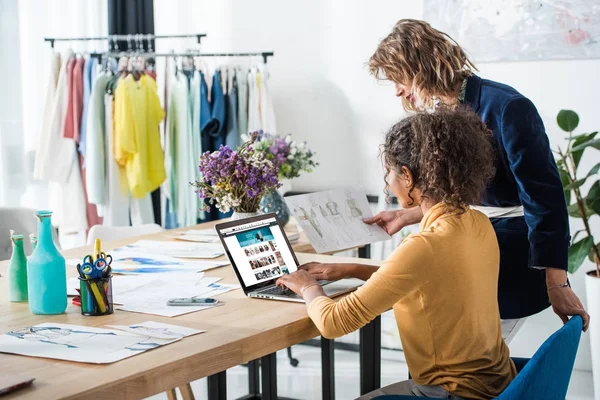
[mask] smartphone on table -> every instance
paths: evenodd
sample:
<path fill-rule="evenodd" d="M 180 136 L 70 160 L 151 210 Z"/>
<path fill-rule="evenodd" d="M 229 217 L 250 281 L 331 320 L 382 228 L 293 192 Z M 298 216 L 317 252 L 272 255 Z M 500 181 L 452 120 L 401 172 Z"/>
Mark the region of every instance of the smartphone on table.
<path fill-rule="evenodd" d="M 216 299 L 212 298 L 190 297 L 185 298 L 174 298 L 167 301 L 167 306 L 213 306 L 222 305 L 223 303 Z"/>

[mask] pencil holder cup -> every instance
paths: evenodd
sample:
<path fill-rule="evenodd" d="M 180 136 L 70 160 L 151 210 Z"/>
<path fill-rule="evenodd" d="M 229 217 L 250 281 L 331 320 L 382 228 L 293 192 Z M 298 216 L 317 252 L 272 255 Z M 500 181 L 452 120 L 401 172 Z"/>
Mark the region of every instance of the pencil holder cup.
<path fill-rule="evenodd" d="M 92 279 L 87 279 L 79 278 L 80 282 L 81 314 L 88 316 L 99 316 L 113 314 L 112 276 L 111 274 L 107 277 Z"/>

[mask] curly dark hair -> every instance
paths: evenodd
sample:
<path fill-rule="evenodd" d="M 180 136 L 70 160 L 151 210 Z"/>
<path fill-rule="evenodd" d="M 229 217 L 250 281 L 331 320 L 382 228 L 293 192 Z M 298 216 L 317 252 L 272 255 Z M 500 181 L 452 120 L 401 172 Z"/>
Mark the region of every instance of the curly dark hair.
<path fill-rule="evenodd" d="M 414 184 L 409 193 L 416 187 L 421 190 L 422 197 L 437 202 L 443 202 L 464 212 L 469 204 L 478 204 L 482 193 L 495 174 L 494 161 L 494 150 L 492 146 L 492 134 L 478 115 L 463 107 L 459 107 L 452 109 L 444 107 L 432 113 L 417 113 L 406 118 L 397 123 L 389 130 L 381 149 L 381 153 L 386 171 L 386 194 L 389 193 L 388 173 L 392 169 L 398 172 L 405 166 L 413 173 Z"/>

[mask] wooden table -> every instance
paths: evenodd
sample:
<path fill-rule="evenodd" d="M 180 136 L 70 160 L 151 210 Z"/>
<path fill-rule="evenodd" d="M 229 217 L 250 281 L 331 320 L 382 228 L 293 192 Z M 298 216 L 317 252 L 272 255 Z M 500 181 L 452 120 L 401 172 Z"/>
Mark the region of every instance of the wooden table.
<path fill-rule="evenodd" d="M 95 365 L 6 354 L 0 354 L 0 373 L 12 373 L 35 376 L 36 380 L 32 387 L 20 390 L 2 398 L 7 399 L 103 398 L 118 399 L 144 398 L 204 377 L 215 376 L 229 368 L 265 357 L 287 347 L 319 336 L 319 332 L 308 317 L 303 304 L 247 298 L 241 290 L 232 291 L 218 297 L 225 302 L 225 306 L 170 318 L 115 310 L 113 315 L 98 317 L 82 316 L 78 307 L 69 304 L 65 314 L 50 316 L 38 316 L 31 313 L 26 303 L 11 303 L 7 301 L 7 284 L 6 273 L 8 261 L 0 262 L 0 328 L 2 332 L 46 322 L 61 323 L 100 327 L 110 324 L 128 325 L 150 320 L 207 330 L 206 333 L 189 337 L 169 345 L 108 365 Z M 362 259 L 336 257 L 302 253 L 297 253 L 300 263 L 312 261 L 331 262 L 350 262 L 378 265 L 377 261 Z M 223 283 L 238 283 L 230 265 L 206 272 L 206 276 L 220 276 Z M 75 258 L 92 252 L 91 246 L 64 251 L 65 258 Z M 140 237 L 103 244 L 103 249 L 107 250 L 137 241 Z M 158 240 L 172 240 L 163 233 L 143 237 Z M 301 250 L 311 250 L 305 241 L 301 241 L 293 247 Z M 75 268 L 67 268 L 67 276 L 76 276 Z M 203 224 L 198 228 L 206 228 L 213 224 Z"/>

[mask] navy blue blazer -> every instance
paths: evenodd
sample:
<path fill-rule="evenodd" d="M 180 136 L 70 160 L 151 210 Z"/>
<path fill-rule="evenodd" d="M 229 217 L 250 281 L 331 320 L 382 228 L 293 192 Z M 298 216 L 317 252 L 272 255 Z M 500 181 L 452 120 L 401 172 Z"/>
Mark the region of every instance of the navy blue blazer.
<path fill-rule="evenodd" d="M 549 144 L 542 120 L 532 102 L 511 87 L 473 75 L 468 79 L 464 102 L 474 110 L 494 133 L 496 152 L 496 175 L 482 197 L 481 205 L 502 207 L 523 205 L 525 217 L 507 218 L 497 218 L 491 220 L 498 238 L 500 250 L 500 269 L 498 293 L 501 318 L 519 318 L 536 313 L 550 306 L 545 281 L 545 271 L 538 267 L 552 267 L 567 270 L 570 238 L 567 206 L 558 171 Z"/>

